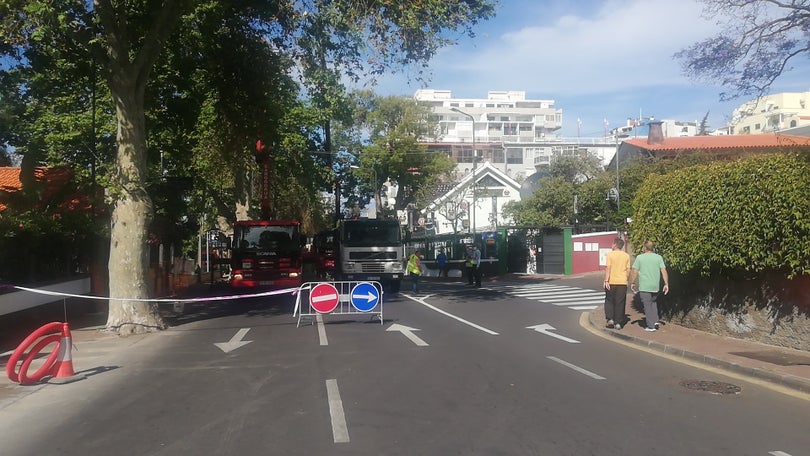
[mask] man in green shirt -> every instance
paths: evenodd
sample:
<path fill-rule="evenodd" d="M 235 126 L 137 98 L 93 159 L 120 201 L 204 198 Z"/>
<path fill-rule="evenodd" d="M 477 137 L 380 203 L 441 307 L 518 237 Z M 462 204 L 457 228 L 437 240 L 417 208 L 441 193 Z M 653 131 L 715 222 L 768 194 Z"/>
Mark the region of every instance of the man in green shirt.
<path fill-rule="evenodd" d="M 646 324 L 645 331 L 655 331 L 660 328 L 657 303 L 660 287 L 661 277 L 664 281 L 663 293 L 668 295 L 669 287 L 669 279 L 663 258 L 654 252 L 654 243 L 649 240 L 644 243 L 642 254 L 637 256 L 632 266 L 630 282 L 632 291 L 636 292 L 636 278 L 638 278 L 638 290 L 644 309 Z"/>

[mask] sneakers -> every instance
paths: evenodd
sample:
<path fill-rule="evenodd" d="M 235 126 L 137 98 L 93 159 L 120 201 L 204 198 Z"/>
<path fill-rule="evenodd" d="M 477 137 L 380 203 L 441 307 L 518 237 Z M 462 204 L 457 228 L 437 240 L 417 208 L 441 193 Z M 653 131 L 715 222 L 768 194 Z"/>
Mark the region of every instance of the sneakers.
<path fill-rule="evenodd" d="M 644 330 L 648 332 L 653 332 L 657 331 L 657 328 L 655 327 L 645 327 Z"/>
<path fill-rule="evenodd" d="M 608 320 L 606 324 L 606 328 L 607 328 L 611 329 L 615 327 L 614 322 L 613 320 Z"/>
<path fill-rule="evenodd" d="M 614 329 L 619 330 L 623 327 L 622 326 L 621 324 L 615 324 L 614 327 Z"/>
<path fill-rule="evenodd" d="M 656 330 L 660 328 L 660 322 L 656 322 L 654 325 L 654 327 Z"/>

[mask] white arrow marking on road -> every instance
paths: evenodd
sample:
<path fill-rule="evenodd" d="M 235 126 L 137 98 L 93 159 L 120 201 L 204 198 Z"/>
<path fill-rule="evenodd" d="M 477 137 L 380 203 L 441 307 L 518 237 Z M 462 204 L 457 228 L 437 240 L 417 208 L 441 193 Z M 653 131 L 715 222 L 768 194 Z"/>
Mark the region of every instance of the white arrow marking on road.
<path fill-rule="evenodd" d="M 223 352 L 228 353 L 237 349 L 252 342 L 253 341 L 242 341 L 242 340 L 250 329 L 251 328 L 241 328 L 228 342 L 222 343 L 214 343 L 214 345 L 221 349 Z"/>
<path fill-rule="evenodd" d="M 531 329 L 540 333 L 571 343 L 581 343 L 578 341 L 549 331 L 554 331 L 555 329 L 554 327 L 548 324 L 539 324 L 541 325 L 530 326 L 526 329 Z"/>
<path fill-rule="evenodd" d="M 354 299 L 366 299 L 368 303 L 377 299 L 377 296 L 370 292 L 369 291 L 366 295 L 360 294 L 353 294 L 352 297 Z"/>
<path fill-rule="evenodd" d="M 426 342 L 411 332 L 415 331 L 419 331 L 419 329 L 409 327 L 402 325 L 397 324 L 393 324 L 385 331 L 398 331 L 402 333 L 406 337 L 418 346 L 429 346 Z"/>

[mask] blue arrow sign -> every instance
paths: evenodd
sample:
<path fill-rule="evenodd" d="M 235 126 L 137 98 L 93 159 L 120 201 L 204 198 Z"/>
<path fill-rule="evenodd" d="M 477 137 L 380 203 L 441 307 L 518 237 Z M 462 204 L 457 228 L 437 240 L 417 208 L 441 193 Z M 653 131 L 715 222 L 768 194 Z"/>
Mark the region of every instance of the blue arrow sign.
<path fill-rule="evenodd" d="M 375 286 L 366 282 L 355 285 L 351 292 L 351 303 L 358 311 L 365 312 L 373 310 L 378 304 L 380 297 L 379 292 Z"/>

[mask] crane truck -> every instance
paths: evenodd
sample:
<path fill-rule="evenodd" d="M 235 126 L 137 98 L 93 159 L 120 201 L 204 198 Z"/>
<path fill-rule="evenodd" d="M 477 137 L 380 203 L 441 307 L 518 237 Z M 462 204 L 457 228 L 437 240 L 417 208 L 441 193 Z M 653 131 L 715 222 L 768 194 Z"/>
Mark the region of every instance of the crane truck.
<path fill-rule="evenodd" d="M 231 247 L 231 267 L 230 286 L 238 289 L 299 287 L 302 283 L 302 264 L 301 249 L 303 245 L 299 221 L 278 221 L 270 220 L 270 199 L 269 195 L 270 159 L 267 148 L 259 138 L 256 145 L 256 158 L 262 169 L 261 194 L 261 220 L 237 220 L 233 226 L 233 235 Z"/>

